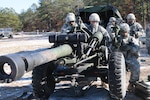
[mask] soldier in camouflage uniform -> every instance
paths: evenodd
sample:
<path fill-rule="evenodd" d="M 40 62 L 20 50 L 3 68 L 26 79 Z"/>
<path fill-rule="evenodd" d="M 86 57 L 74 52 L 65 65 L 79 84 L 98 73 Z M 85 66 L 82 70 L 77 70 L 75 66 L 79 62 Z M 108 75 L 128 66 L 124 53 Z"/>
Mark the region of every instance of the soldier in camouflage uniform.
<path fill-rule="evenodd" d="M 92 13 L 89 17 L 90 25 L 86 25 L 86 26 L 89 30 L 89 32 L 90 30 L 92 34 L 96 33 L 97 32 L 101 32 L 106 40 L 109 42 L 111 41 L 110 35 L 109 34 L 105 28 L 100 25 L 99 26 L 100 19 L 99 15 L 96 13 Z"/>
<path fill-rule="evenodd" d="M 135 83 L 139 80 L 140 74 L 140 65 L 138 61 L 138 56 L 139 58 L 138 52 L 139 54 L 139 49 L 140 49 L 138 40 L 134 38 L 135 37 L 129 35 L 130 29 L 128 24 L 127 23 L 123 23 L 121 24 L 120 25 L 120 36 L 121 34 L 122 42 L 120 48 L 121 52 L 123 52 L 125 59 L 126 65 L 129 69 L 131 73 L 131 75 L 130 77 L 128 89 L 131 93 L 134 89 Z"/>
<path fill-rule="evenodd" d="M 105 28 L 103 28 L 100 24 L 99 26 L 100 19 L 99 15 L 96 13 L 92 13 L 89 17 L 90 24 L 88 25 L 86 24 L 87 29 L 93 34 L 98 33 L 96 32 L 101 32 L 99 33 L 103 34 L 104 40 L 106 40 L 106 44 L 109 48 L 109 42 L 111 42 L 111 38 L 109 34 Z M 104 87 L 107 87 L 107 84 L 106 86 L 105 82 L 102 81 L 101 85 Z"/>
<path fill-rule="evenodd" d="M 149 56 L 150 54 L 150 23 L 149 23 L 146 28 L 146 45 L 148 52 Z"/>
<path fill-rule="evenodd" d="M 130 27 L 130 35 L 136 38 L 137 39 L 144 34 L 144 32 L 143 28 L 140 23 L 136 22 L 136 18 L 134 14 L 133 13 L 129 13 L 127 16 L 127 22 Z"/>
<path fill-rule="evenodd" d="M 66 17 L 66 22 L 61 29 L 61 33 L 76 33 L 77 31 L 82 29 L 83 28 L 87 28 L 83 22 L 82 21 L 80 17 L 78 16 L 76 21 L 76 17 L 74 13 L 68 13 Z"/>
<path fill-rule="evenodd" d="M 109 21 L 107 25 L 106 30 L 107 30 L 109 34 L 112 39 L 115 37 L 115 32 L 114 28 L 117 26 L 116 19 L 115 17 L 111 17 L 110 16 Z"/>
<path fill-rule="evenodd" d="M 66 22 L 61 29 L 61 32 L 64 33 L 73 33 L 75 30 L 77 26 L 75 15 L 74 13 L 68 13 L 66 17 Z"/>

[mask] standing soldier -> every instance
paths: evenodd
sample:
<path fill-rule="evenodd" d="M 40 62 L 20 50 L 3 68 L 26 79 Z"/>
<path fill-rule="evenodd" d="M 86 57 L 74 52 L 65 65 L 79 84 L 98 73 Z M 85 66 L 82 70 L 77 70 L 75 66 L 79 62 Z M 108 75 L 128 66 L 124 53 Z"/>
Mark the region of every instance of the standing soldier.
<path fill-rule="evenodd" d="M 89 17 L 90 24 L 86 26 L 91 33 L 94 34 L 98 32 L 103 35 L 103 37 L 105 41 L 104 41 L 106 46 L 110 47 L 108 46 L 110 45 L 109 42 L 111 42 L 111 39 L 109 34 L 105 28 L 103 28 L 100 24 L 99 26 L 100 19 L 99 15 L 96 13 L 92 13 Z M 107 84 L 106 86 L 105 81 L 104 83 L 102 79 L 102 84 L 101 85 L 105 87 L 107 87 Z"/>
<path fill-rule="evenodd" d="M 110 16 L 109 21 L 107 25 L 106 29 L 111 37 L 113 39 L 115 36 L 115 28 L 117 28 L 116 18 L 115 17 L 111 17 Z"/>
<path fill-rule="evenodd" d="M 101 32 L 106 40 L 108 41 L 106 42 L 110 42 L 111 40 L 110 36 L 106 29 L 104 28 L 100 25 L 99 26 L 100 19 L 99 15 L 96 13 L 92 13 L 89 17 L 90 25 L 87 26 L 87 28 L 93 33 L 91 34 L 95 34 L 97 32 Z"/>
<path fill-rule="evenodd" d="M 136 22 L 136 18 L 134 14 L 133 13 L 129 13 L 127 16 L 127 22 L 130 27 L 130 35 L 136 38 L 137 39 L 144 34 L 144 32 L 143 28 L 140 23 Z"/>
<path fill-rule="evenodd" d="M 150 23 L 149 23 L 146 28 L 146 45 L 148 52 L 149 56 L 150 54 Z"/>
<path fill-rule="evenodd" d="M 77 26 L 75 15 L 74 13 L 68 13 L 66 17 L 66 22 L 61 29 L 61 32 L 64 33 L 73 33 L 75 30 Z"/>
<path fill-rule="evenodd" d="M 83 22 L 82 21 L 80 17 L 79 16 L 77 20 L 76 21 L 76 17 L 74 13 L 68 13 L 66 17 L 66 22 L 61 29 L 61 33 L 75 33 L 80 30 L 80 32 L 82 28 L 87 28 Z"/>
<path fill-rule="evenodd" d="M 129 67 L 129 69 L 131 73 L 128 87 L 128 91 L 130 92 L 134 92 L 135 83 L 139 80 L 140 74 L 140 65 L 138 61 L 138 59 L 139 55 L 138 55 L 140 47 L 139 48 L 139 43 L 137 39 L 136 39 L 132 36 L 130 36 L 129 31 L 130 33 L 130 28 L 128 24 L 127 23 L 124 23 L 120 24 L 120 32 L 122 40 L 122 42 L 120 48 L 121 52 L 123 52 L 125 58 L 125 62 L 128 69 Z"/>

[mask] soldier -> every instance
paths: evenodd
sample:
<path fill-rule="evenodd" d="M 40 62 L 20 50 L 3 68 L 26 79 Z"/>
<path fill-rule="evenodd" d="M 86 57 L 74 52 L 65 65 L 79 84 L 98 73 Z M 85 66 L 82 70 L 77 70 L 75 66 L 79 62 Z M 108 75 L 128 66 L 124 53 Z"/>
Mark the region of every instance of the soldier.
<path fill-rule="evenodd" d="M 76 21 L 76 18 L 76 17 L 74 13 L 68 13 L 66 18 L 66 22 L 61 29 L 61 32 L 64 33 L 72 33 L 77 32 L 77 31 L 82 29 L 83 28 L 87 28 L 83 22 L 82 21 L 80 17 L 79 16 Z"/>
<path fill-rule="evenodd" d="M 134 38 L 138 39 L 140 35 L 141 37 L 144 33 L 144 32 L 143 28 L 140 23 L 136 22 L 136 18 L 134 14 L 133 13 L 129 13 L 127 16 L 127 22 L 130 27 L 130 35 L 136 37 Z"/>
<path fill-rule="evenodd" d="M 128 67 L 131 73 L 128 87 L 128 91 L 130 92 L 134 92 L 134 88 L 135 84 L 139 79 L 140 75 L 140 65 L 138 61 L 138 57 L 139 49 L 140 49 L 138 40 L 134 38 L 135 37 L 129 35 L 130 29 L 129 25 L 127 23 L 124 23 L 120 24 L 120 32 L 122 40 L 122 42 L 120 48 L 121 52 L 123 52 L 125 59 L 126 66 Z"/>
<path fill-rule="evenodd" d="M 117 25 L 121 25 L 119 24 L 126 22 L 121 18 L 116 18 L 116 21 Z"/>
<path fill-rule="evenodd" d="M 148 52 L 149 56 L 150 54 L 150 23 L 149 23 L 146 28 L 146 45 Z"/>
<path fill-rule="evenodd" d="M 100 24 L 99 26 L 100 19 L 99 15 L 96 13 L 92 13 L 89 17 L 90 24 L 85 26 L 87 27 L 87 28 L 92 34 L 96 34 L 94 33 L 99 32 L 103 34 L 104 40 L 106 40 L 106 46 L 108 46 L 108 48 L 110 44 L 108 43 L 111 42 L 111 39 L 109 34 L 105 28 L 103 28 Z M 105 87 L 107 87 L 107 84 L 106 86 L 105 82 L 102 81 L 101 85 Z M 103 77 L 102 78 L 103 80 Z"/>
<path fill-rule="evenodd" d="M 91 33 L 93 34 L 97 32 L 101 32 L 106 40 L 108 41 L 106 42 L 110 42 L 111 40 L 110 36 L 106 29 L 104 28 L 100 25 L 99 26 L 100 19 L 99 15 L 96 13 L 92 13 L 89 17 L 90 25 L 87 25 L 87 29 L 88 27 L 89 31 L 93 32 Z"/>
<path fill-rule="evenodd" d="M 77 26 L 75 15 L 74 13 L 68 13 L 66 17 L 66 22 L 61 29 L 61 32 L 64 33 L 69 33 L 74 32 Z"/>
<path fill-rule="evenodd" d="M 116 23 L 116 18 L 115 17 L 111 17 L 110 16 L 109 21 L 107 25 L 106 30 L 107 30 L 109 34 L 112 39 L 115 37 L 115 27 L 117 26 Z"/>

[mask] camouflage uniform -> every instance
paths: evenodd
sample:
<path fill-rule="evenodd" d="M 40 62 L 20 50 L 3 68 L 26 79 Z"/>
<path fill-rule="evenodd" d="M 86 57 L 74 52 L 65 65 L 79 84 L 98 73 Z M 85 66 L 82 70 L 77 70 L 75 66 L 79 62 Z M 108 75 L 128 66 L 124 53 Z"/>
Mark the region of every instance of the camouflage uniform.
<path fill-rule="evenodd" d="M 131 72 L 130 83 L 133 83 L 139 80 L 140 72 L 140 65 L 137 59 L 138 59 L 139 55 L 138 56 L 139 52 L 139 48 L 140 49 L 138 41 L 134 37 L 130 36 L 129 36 L 125 38 L 122 38 L 122 44 L 120 48 L 121 51 L 123 52 L 125 59 L 127 67 L 129 68 Z"/>
<path fill-rule="evenodd" d="M 150 24 L 148 24 L 146 28 L 146 45 L 148 52 L 149 55 L 150 53 Z"/>
<path fill-rule="evenodd" d="M 116 27 L 116 18 L 115 17 L 111 17 L 110 16 L 109 21 L 107 25 L 106 30 L 107 30 L 109 34 L 112 39 L 115 37 L 115 32 L 114 28 Z"/>
<path fill-rule="evenodd" d="M 137 39 L 144 34 L 144 32 L 143 28 L 141 24 L 137 22 L 136 21 L 135 15 L 132 13 L 131 13 L 127 15 L 127 22 L 130 27 L 130 35 L 136 38 Z"/>
<path fill-rule="evenodd" d="M 138 37 L 143 35 L 144 33 L 143 27 L 137 22 L 134 23 L 130 25 L 129 23 L 130 29 L 130 35 L 136 37 L 134 38 L 138 38 Z"/>
<path fill-rule="evenodd" d="M 61 29 L 61 33 L 72 33 L 76 31 L 77 24 L 74 26 L 72 26 L 67 23 L 65 23 Z"/>
<path fill-rule="evenodd" d="M 97 25 L 93 26 L 92 24 L 88 25 L 86 25 L 86 26 L 92 34 L 96 33 L 97 32 L 101 32 L 106 40 L 109 42 L 111 41 L 111 38 L 109 34 L 105 28 L 100 25 L 99 24 L 100 19 L 98 14 L 94 13 L 92 13 L 89 18 L 90 23 L 91 22 L 93 21 L 97 22 Z"/>
<path fill-rule="evenodd" d="M 134 38 L 135 37 L 129 35 L 128 32 L 129 34 L 130 29 L 128 25 L 129 24 L 124 23 L 120 25 L 120 30 L 121 30 L 127 26 L 129 30 L 128 31 L 126 36 L 123 36 L 121 32 L 121 35 L 122 41 L 120 49 L 121 52 L 123 52 L 125 59 L 126 64 L 129 69 L 131 73 L 130 79 L 129 82 L 130 83 L 129 86 L 135 84 L 135 82 L 139 80 L 140 74 L 140 65 L 138 61 L 139 53 L 139 49 L 140 49 L 138 40 Z"/>
<path fill-rule="evenodd" d="M 74 32 L 77 26 L 76 19 L 74 13 L 68 13 L 66 17 L 66 22 L 61 29 L 61 32 L 64 33 L 69 33 L 70 31 L 70 33 Z"/>
<path fill-rule="evenodd" d="M 95 28 L 90 25 L 86 27 L 90 30 L 91 33 L 92 31 L 92 35 L 93 34 L 97 32 L 101 32 L 105 38 L 109 41 L 111 41 L 111 40 L 110 36 L 105 28 L 99 25 L 97 28 Z"/>
<path fill-rule="evenodd" d="M 76 18 L 74 14 L 72 13 L 68 13 L 66 19 L 66 23 L 62 26 L 61 31 L 61 33 L 76 33 L 78 29 L 79 31 L 81 27 L 82 28 L 87 28 L 83 22 L 82 22 L 81 18 L 79 16 L 80 19 L 77 19 L 77 21 L 76 20 Z M 79 22 L 77 23 L 78 20 L 79 21 L 81 22 Z"/>

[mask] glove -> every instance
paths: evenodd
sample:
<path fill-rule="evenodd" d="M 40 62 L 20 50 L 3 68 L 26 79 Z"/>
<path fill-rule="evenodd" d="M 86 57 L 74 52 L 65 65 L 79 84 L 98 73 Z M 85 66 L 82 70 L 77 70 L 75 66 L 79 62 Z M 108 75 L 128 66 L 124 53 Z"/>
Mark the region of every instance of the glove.
<path fill-rule="evenodd" d="M 132 46 L 128 45 L 121 45 L 120 48 L 121 51 L 128 51 L 132 49 Z"/>
<path fill-rule="evenodd" d="M 138 38 L 139 36 L 137 31 L 134 35 L 135 38 Z"/>

